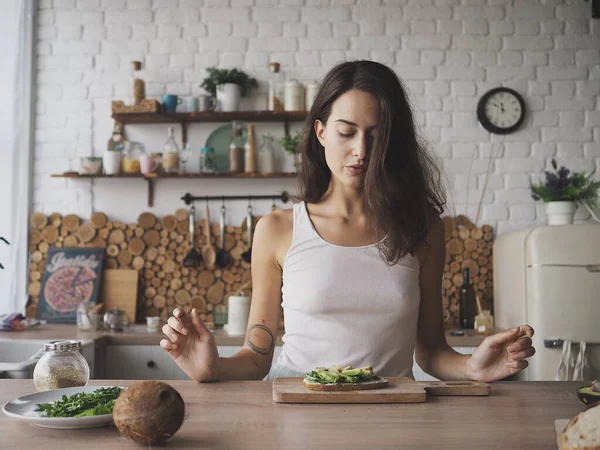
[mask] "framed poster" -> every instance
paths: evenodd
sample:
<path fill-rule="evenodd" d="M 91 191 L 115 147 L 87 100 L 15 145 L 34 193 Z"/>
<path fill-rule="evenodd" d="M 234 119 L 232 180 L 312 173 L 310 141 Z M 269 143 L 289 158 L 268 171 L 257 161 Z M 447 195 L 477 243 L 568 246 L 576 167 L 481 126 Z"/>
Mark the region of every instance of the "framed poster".
<path fill-rule="evenodd" d="M 45 320 L 49 323 L 76 323 L 77 304 L 87 302 L 96 303 L 99 298 L 105 248 L 58 248 L 52 247 L 48 251 L 36 313 L 38 319 Z"/>

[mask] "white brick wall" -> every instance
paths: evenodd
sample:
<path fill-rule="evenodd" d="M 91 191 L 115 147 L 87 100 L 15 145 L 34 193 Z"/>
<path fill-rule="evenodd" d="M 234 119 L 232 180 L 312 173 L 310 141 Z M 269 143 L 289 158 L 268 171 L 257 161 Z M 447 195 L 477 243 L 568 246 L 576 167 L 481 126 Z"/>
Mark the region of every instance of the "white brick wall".
<path fill-rule="evenodd" d="M 34 209 L 43 211 L 76 212 L 87 216 L 91 210 L 103 210 L 120 220 L 134 220 L 145 208 L 145 186 L 142 182 L 97 180 L 90 182 L 49 179 L 48 174 L 66 170 L 69 156 L 100 155 L 111 132 L 110 101 L 126 96 L 129 61 L 139 59 L 145 63 L 148 95 L 159 96 L 167 92 L 188 96 L 198 94 L 206 66 L 240 67 L 259 79 L 261 87 L 244 105 L 262 109 L 268 61 L 280 61 L 290 75 L 305 82 L 322 77 L 337 61 L 366 57 L 392 66 L 409 88 L 417 122 L 439 161 L 451 190 L 449 211 L 475 216 L 479 200 L 483 197 L 482 220 L 495 226 L 499 232 L 545 222 L 544 206 L 531 201 L 528 190 L 529 182 L 542 176 L 552 157 L 575 170 L 595 170 L 600 163 L 600 21 L 591 19 L 589 3 L 561 0 L 61 0 L 41 1 L 38 17 L 38 58 Z M 521 91 L 530 112 L 521 131 L 505 137 L 495 136 L 492 149 L 490 135 L 478 125 L 475 110 L 480 95 L 501 84 Z M 293 181 L 198 180 L 190 182 L 162 181 L 157 185 L 155 212 L 160 215 L 182 205 L 178 199 L 186 190 L 199 194 L 269 193 L 293 188 Z M 158 150 L 164 141 L 165 126 L 129 126 L 129 139 L 142 141 L 149 149 Z M 190 142 L 195 149 L 201 146 L 214 125 L 194 125 L 190 130 Z M 246 205 L 235 205 L 229 221 L 240 222 Z M 260 132 L 269 130 L 281 135 L 280 126 L 260 124 Z M 260 214 L 268 211 L 271 202 L 256 205 Z M 578 220 L 590 220 L 586 211 L 579 211 Z M 282 156 L 280 163 L 289 167 L 290 161 Z M 490 164 L 490 154 L 498 157 Z"/>

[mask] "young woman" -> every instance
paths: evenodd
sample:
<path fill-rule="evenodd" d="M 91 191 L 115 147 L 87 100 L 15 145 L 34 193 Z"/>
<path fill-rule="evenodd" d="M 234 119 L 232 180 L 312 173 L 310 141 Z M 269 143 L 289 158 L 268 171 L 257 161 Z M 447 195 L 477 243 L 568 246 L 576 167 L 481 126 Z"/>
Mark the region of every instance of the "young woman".
<path fill-rule="evenodd" d="M 535 353 L 532 343 L 533 328 L 525 325 L 486 338 L 472 355 L 461 355 L 448 346 L 444 334 L 441 284 L 445 259 L 444 227 L 440 218 L 445 200 L 439 182 L 439 171 L 417 137 L 412 112 L 401 82 L 392 70 L 381 64 L 369 61 L 343 62 L 329 72 L 308 116 L 300 149 L 299 200 L 291 209 L 272 212 L 258 222 L 254 236 L 252 269 L 253 291 L 245 347 L 229 359 L 219 357 L 215 341 L 194 309 L 189 315 L 177 309 L 162 330 L 167 337 L 160 344 L 188 376 L 200 382 L 239 379 L 273 379 L 279 376 L 300 376 L 319 366 L 372 366 L 378 376 L 412 376 L 413 352 L 419 365 L 426 373 L 443 380 L 500 380 L 528 366 L 526 359 Z M 285 330 L 283 350 L 274 365 L 272 359 L 282 305 L 284 310 Z"/>

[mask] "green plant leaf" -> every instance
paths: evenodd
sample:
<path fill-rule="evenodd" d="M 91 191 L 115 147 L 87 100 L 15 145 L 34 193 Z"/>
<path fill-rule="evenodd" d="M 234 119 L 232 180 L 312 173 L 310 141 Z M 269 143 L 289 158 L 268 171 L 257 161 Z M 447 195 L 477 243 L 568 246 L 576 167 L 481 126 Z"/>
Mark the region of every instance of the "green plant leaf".
<path fill-rule="evenodd" d="M 214 67 L 208 67 L 206 70 L 208 75 L 202 82 L 200 86 L 214 97 L 216 93 L 218 85 L 229 83 L 239 84 L 242 97 L 246 96 L 250 91 L 258 86 L 257 80 L 244 72 L 235 68 L 231 69 L 221 69 Z"/>

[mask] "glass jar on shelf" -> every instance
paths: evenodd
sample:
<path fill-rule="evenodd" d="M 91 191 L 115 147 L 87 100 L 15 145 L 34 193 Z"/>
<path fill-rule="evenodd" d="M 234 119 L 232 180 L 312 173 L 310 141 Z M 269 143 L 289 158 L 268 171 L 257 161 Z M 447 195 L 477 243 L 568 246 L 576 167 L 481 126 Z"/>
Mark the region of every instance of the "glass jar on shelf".
<path fill-rule="evenodd" d="M 216 164 L 216 160 L 215 149 L 210 146 L 205 146 L 201 148 L 200 171 L 204 173 L 212 173 L 217 172 Z"/>
<path fill-rule="evenodd" d="M 262 135 L 262 143 L 259 150 L 258 155 L 258 169 L 261 174 L 269 174 L 274 172 L 274 157 L 275 153 L 274 148 L 274 137 L 268 133 Z"/>
<path fill-rule="evenodd" d="M 165 173 L 178 173 L 179 171 L 180 163 L 179 159 L 180 155 L 180 150 L 175 140 L 173 127 L 168 127 L 168 138 L 164 145 L 163 152 L 162 165 Z"/>
<path fill-rule="evenodd" d="M 122 169 L 124 173 L 131 174 L 141 173 L 140 166 L 140 157 L 146 154 L 143 144 L 138 142 L 127 142 L 124 149 L 122 153 Z"/>
<path fill-rule="evenodd" d="M 87 362 L 80 352 L 82 346 L 80 341 L 62 340 L 64 341 L 52 341 L 44 345 L 44 353 L 36 364 L 33 374 L 33 381 L 38 391 L 43 391 L 73 387 L 84 386 L 88 383 L 90 374 L 89 370 L 89 366 Z"/>
<path fill-rule="evenodd" d="M 145 82 L 140 74 L 142 65 L 140 61 L 131 61 L 130 78 L 130 93 L 131 105 L 140 105 L 142 101 L 145 97 Z"/>
<path fill-rule="evenodd" d="M 271 72 L 268 81 L 267 111 L 279 112 L 283 111 L 283 75 L 280 71 L 280 64 L 276 62 L 272 62 L 267 65 L 270 72 Z"/>
<path fill-rule="evenodd" d="M 162 152 L 153 152 L 151 153 L 150 154 L 152 159 L 156 161 L 157 166 L 156 171 L 156 173 L 163 173 L 164 171 L 162 162 L 163 158 L 163 156 Z"/>

